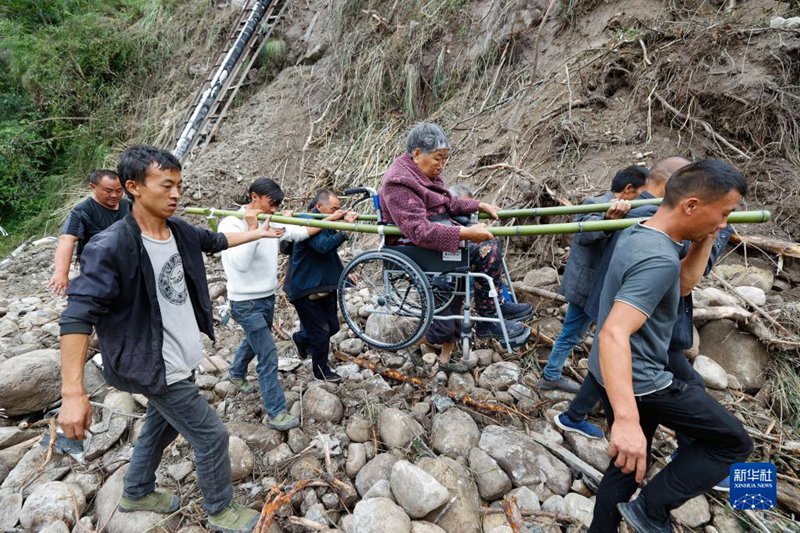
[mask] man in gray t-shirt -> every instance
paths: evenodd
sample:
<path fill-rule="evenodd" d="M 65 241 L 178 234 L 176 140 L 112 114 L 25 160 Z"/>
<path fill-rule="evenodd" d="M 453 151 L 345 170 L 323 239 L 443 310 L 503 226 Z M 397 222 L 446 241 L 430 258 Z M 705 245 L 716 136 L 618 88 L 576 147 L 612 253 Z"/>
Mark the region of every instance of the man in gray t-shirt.
<path fill-rule="evenodd" d="M 161 313 L 164 333 L 162 350 L 166 371 L 166 381 L 169 385 L 190 377 L 194 369 L 198 367 L 202 359 L 202 344 L 200 332 L 186 287 L 182 260 L 177 248 L 174 236 L 170 233 L 168 240 L 158 240 L 143 234 L 142 241 L 153 268 L 159 306 Z"/>
<path fill-rule="evenodd" d="M 696 280 L 682 272 L 702 271 L 708 254 L 698 252 L 709 239 L 727 224 L 727 217 L 738 205 L 747 189 L 745 179 L 739 171 L 721 160 L 703 160 L 679 169 L 669 180 L 663 202 L 653 217 L 621 234 L 609 265 L 600 299 L 597 336 L 589 360 L 590 379 L 600 392 L 609 425 L 609 455 L 612 459 L 599 486 L 590 533 L 615 533 L 622 517 L 636 533 L 671 532 L 670 511 L 692 498 L 709 490 L 728 473 L 731 464 L 746 460 L 752 450 L 752 442 L 742 424 L 701 387 L 691 385 L 675 377 L 669 370 L 668 351 L 680 295 L 687 293 Z M 628 502 L 642 480 L 648 465 L 650 444 L 659 424 L 693 439 L 664 469 L 652 478 L 634 501 Z M 680 243 L 689 239 L 694 243 L 683 262 L 679 260 Z"/>
<path fill-rule="evenodd" d="M 626 230 L 619 238 L 614 256 L 604 281 L 598 318 L 598 331 L 602 329 L 614 302 L 622 302 L 634 308 L 647 317 L 643 325 L 630 338 L 632 357 L 632 376 L 634 395 L 642 395 L 663 389 L 672 382 L 673 376 L 668 369 L 669 363 L 667 353 L 676 316 L 680 292 L 679 281 L 681 244 L 674 241 L 665 233 L 640 223 Z M 599 343 L 594 343 L 589 360 L 589 369 L 600 384 L 604 385 L 599 359 Z"/>

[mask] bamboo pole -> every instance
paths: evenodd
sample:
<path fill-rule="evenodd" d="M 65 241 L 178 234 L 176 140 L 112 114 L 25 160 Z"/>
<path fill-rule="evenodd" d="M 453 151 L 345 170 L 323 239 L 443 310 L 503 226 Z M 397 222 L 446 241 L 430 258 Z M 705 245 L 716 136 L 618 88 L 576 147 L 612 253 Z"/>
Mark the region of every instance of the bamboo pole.
<path fill-rule="evenodd" d="M 608 203 L 588 204 L 534 208 L 501 210 L 497 213 L 500 219 L 531 217 L 538 217 L 581 214 L 607 211 L 612 205 L 611 201 Z M 630 202 L 632 209 L 638 207 L 648 205 L 659 205 L 663 198 L 651 198 L 653 199 L 634 200 Z M 321 219 L 328 215 L 318 213 L 297 213 L 296 216 L 310 217 L 316 219 Z M 377 221 L 377 216 L 373 214 L 359 214 L 358 221 Z M 488 219 L 489 215 L 485 213 L 479 213 L 479 218 L 484 219 Z"/>
<path fill-rule="evenodd" d="M 635 218 L 624 219 L 534 225 L 487 227 L 488 231 L 495 236 L 519 236 L 565 234 L 599 231 L 615 231 L 624 229 L 633 225 L 643 219 Z M 379 225 L 359 222 L 351 223 L 336 221 L 326 221 L 309 218 L 287 217 L 273 214 L 269 220 L 283 224 L 316 227 L 327 229 L 396 236 L 403 235 L 397 226 Z M 728 218 L 729 223 L 762 223 L 770 220 L 771 213 L 765 210 L 734 212 Z M 195 208 L 189 207 L 184 210 L 184 214 L 202 215 L 207 217 L 224 216 L 244 217 L 244 211 L 235 211 L 219 210 L 212 208 Z M 258 219 L 266 219 L 268 215 L 261 214 Z"/>

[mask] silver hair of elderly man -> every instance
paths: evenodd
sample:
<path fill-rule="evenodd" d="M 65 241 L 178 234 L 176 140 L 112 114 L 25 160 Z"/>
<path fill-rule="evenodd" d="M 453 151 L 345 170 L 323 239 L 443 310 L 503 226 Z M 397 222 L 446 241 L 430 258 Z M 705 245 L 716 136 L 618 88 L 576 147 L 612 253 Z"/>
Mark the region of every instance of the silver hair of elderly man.
<path fill-rule="evenodd" d="M 428 154 L 441 149 L 450 149 L 450 144 L 447 136 L 441 128 L 441 127 L 434 123 L 420 123 L 412 128 L 407 137 L 407 153 L 412 156 L 414 149 L 420 149 L 422 153 Z"/>

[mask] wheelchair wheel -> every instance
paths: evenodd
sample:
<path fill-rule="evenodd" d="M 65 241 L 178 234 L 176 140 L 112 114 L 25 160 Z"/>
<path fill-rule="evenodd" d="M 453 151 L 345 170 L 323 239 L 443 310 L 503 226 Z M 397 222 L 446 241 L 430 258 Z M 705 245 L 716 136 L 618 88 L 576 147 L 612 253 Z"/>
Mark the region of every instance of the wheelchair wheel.
<path fill-rule="evenodd" d="M 409 347 L 422 338 L 432 322 L 434 311 L 434 301 L 427 277 L 415 263 L 399 253 L 389 250 L 366 251 L 353 259 L 344 269 L 338 285 L 338 296 L 340 309 L 348 326 L 358 337 L 371 346 L 383 350 L 394 351 Z"/>
<path fill-rule="evenodd" d="M 463 290 L 461 286 L 461 278 L 444 273 L 437 275 L 427 274 L 429 284 L 433 298 L 434 306 L 434 314 L 439 313 L 450 306 L 456 297 L 457 290 Z"/>

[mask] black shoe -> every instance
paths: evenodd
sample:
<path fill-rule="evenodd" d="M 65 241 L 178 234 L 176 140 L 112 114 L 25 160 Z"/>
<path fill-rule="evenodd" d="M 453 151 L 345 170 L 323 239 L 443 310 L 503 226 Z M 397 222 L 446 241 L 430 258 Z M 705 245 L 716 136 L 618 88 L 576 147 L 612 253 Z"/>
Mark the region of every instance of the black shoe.
<path fill-rule="evenodd" d="M 321 373 L 316 371 L 314 374 L 315 379 L 328 382 L 335 383 L 341 382 L 343 378 L 338 374 L 330 370 Z"/>
<path fill-rule="evenodd" d="M 671 533 L 671 522 L 669 518 L 664 521 L 658 521 L 649 516 L 646 511 L 644 497 L 641 495 L 631 502 L 617 504 L 617 507 L 623 518 L 634 531 L 636 533 Z"/>
<path fill-rule="evenodd" d="M 491 338 L 503 340 L 503 335 L 501 326 L 499 322 L 485 322 L 481 321 L 476 324 L 475 329 L 476 335 L 480 338 Z M 524 335 L 527 328 L 518 322 L 509 320 L 504 320 L 509 340 L 514 340 Z"/>
<path fill-rule="evenodd" d="M 296 348 L 299 357 L 303 359 L 307 358 L 308 354 L 307 345 L 303 343 L 297 339 L 299 332 L 296 332 L 291 335 L 291 338 Z"/>
<path fill-rule="evenodd" d="M 533 309 L 531 304 L 525 303 L 517 303 L 509 301 L 505 301 L 500 306 L 501 311 L 504 319 L 509 320 L 515 320 L 520 321 L 529 319 L 533 314 Z"/>

